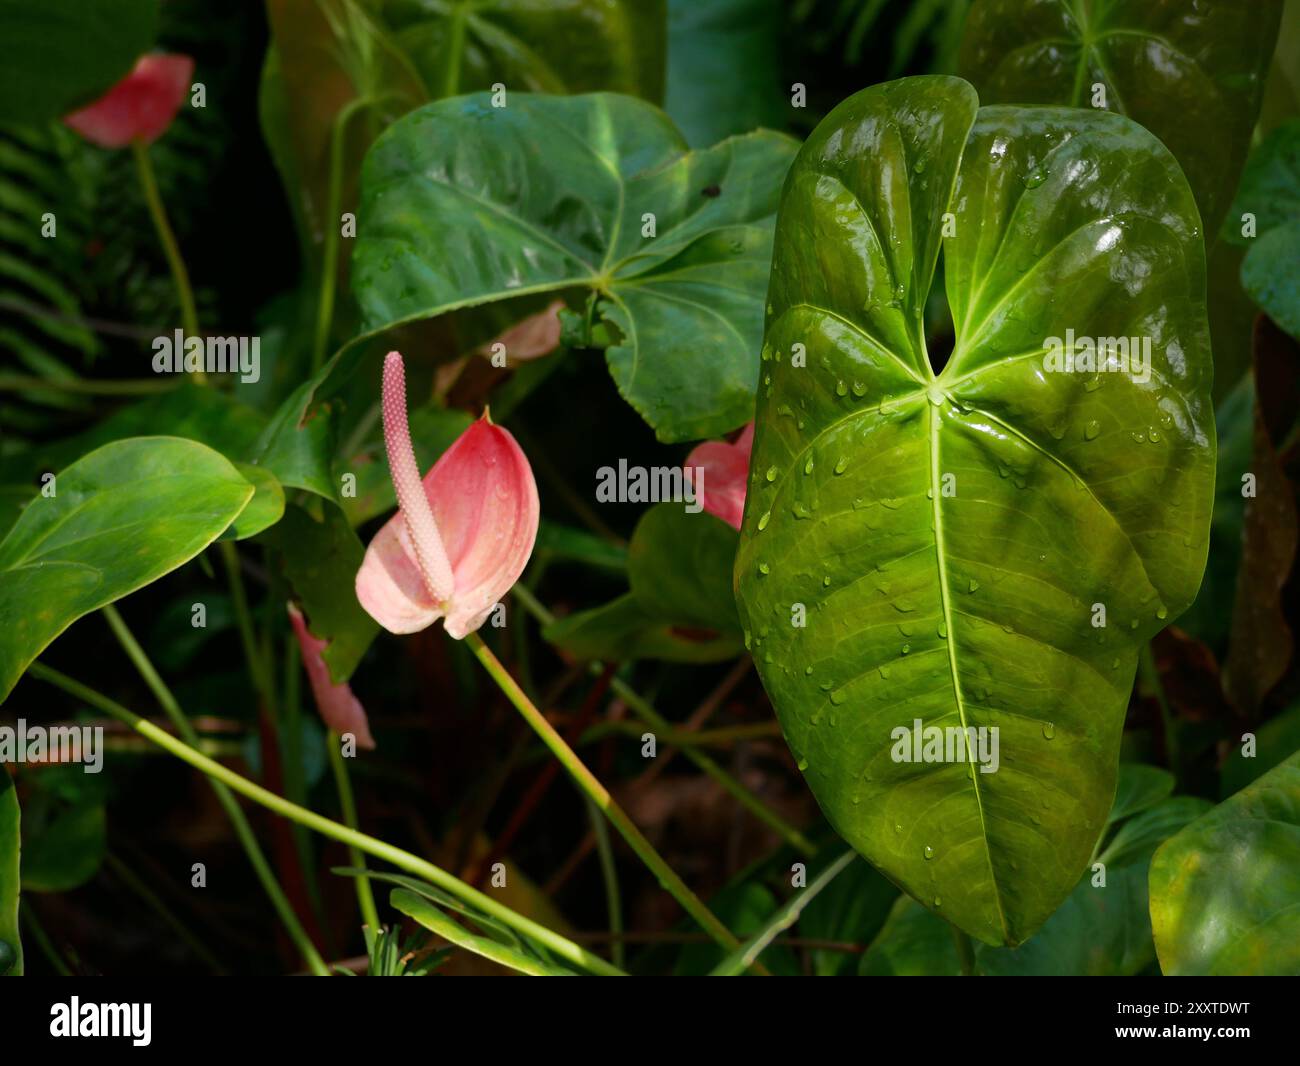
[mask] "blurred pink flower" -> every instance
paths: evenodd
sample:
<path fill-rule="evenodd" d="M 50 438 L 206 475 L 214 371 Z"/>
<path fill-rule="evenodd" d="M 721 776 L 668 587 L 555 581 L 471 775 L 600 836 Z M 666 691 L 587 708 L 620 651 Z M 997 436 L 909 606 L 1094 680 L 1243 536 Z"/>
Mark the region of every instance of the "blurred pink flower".
<path fill-rule="evenodd" d="M 190 89 L 194 63 L 189 56 L 153 54 L 142 57 L 131 72 L 98 100 L 65 118 L 65 123 L 93 143 L 105 148 L 120 148 L 138 140 L 148 145 L 162 135 L 173 121 Z"/>
<path fill-rule="evenodd" d="M 366 712 L 347 683 L 336 684 L 332 681 L 322 653 L 328 642 L 319 639 L 310 633 L 304 615 L 290 602 L 288 610 L 294 632 L 299 644 L 302 658 L 320 716 L 329 729 L 339 734 L 351 733 L 355 736 L 357 745 L 363 749 L 374 750 L 375 743 L 369 729 Z"/>
<path fill-rule="evenodd" d="M 700 468 L 703 474 L 702 485 L 703 509 L 737 529 L 741 526 L 746 495 L 750 457 L 753 443 L 754 423 L 750 422 L 742 429 L 734 442 L 720 441 L 707 441 L 696 446 L 686 459 L 685 468 L 690 478 L 695 479 L 695 468 Z"/>
<path fill-rule="evenodd" d="M 356 579 L 356 594 L 363 607 L 386 629 L 398 635 L 422 630 L 443 616 L 448 634 L 459 640 L 480 627 L 498 601 L 518 579 L 531 555 L 539 524 L 538 494 L 530 465 L 511 434 L 491 422 L 486 412 L 462 434 L 421 480 L 409 434 L 403 360 L 398 352 L 389 352 L 384 365 L 382 402 L 386 449 L 400 511 L 372 539 Z"/>

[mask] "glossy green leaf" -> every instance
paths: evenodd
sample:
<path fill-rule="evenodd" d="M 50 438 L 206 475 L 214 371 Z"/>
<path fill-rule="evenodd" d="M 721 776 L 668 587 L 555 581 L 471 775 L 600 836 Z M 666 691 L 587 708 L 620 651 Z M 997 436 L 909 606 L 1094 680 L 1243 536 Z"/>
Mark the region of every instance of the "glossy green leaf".
<path fill-rule="evenodd" d="M 20 812 L 14 783 L 7 769 L 0 767 L 0 976 L 21 976 L 23 972 L 22 949 L 19 928 L 20 878 Z"/>
<path fill-rule="evenodd" d="M 263 540 L 281 552 L 285 574 L 308 620 L 312 635 L 330 642 L 322 654 L 336 683 L 348 680 L 378 632 L 378 625 L 355 598 L 355 578 L 364 556 L 364 547 L 339 508 L 321 507 L 322 517 L 318 520 L 301 507 L 289 505 L 281 522 L 264 534 Z"/>
<path fill-rule="evenodd" d="M 139 57 L 151 47 L 159 20 L 156 0 L 0 0 L 0 121 L 35 123 L 60 118 L 101 96 L 132 69 Z"/>
<path fill-rule="evenodd" d="M 611 659 L 655 658 L 685 662 L 713 662 L 732 658 L 741 651 L 740 632 L 730 578 L 737 542 L 735 531 L 710 514 L 685 512 L 683 504 L 661 503 L 649 508 L 640 521 L 629 544 L 627 568 L 631 592 L 609 604 L 561 619 L 545 628 L 545 637 L 578 658 Z"/>
<path fill-rule="evenodd" d="M 169 437 L 143 437 L 114 442 L 88 454 L 57 475 L 54 496 L 36 496 L 0 545 L 0 699 L 5 698 L 29 663 L 73 621 L 140 588 L 188 561 L 216 539 L 242 511 L 255 490 L 225 457 L 197 442 Z"/>
<path fill-rule="evenodd" d="M 501 108 L 483 93 L 422 107 L 390 127 L 368 154 L 362 176 L 361 226 L 353 259 L 353 286 L 369 332 L 509 298 L 566 290 L 595 300 L 594 317 L 616 334 L 605 355 L 619 390 L 665 441 L 718 436 L 750 418 L 770 250 L 772 216 L 795 142 L 765 131 L 728 140 L 708 150 L 691 152 L 665 115 L 642 100 L 607 94 L 551 98 L 517 93 Z M 455 232 L 454 254 L 445 240 Z"/>
<path fill-rule="evenodd" d="M 789 101 L 781 83 L 783 65 L 781 0 L 669 0 L 668 80 L 665 109 L 693 147 L 709 146 L 728 136 L 763 128 L 782 129 L 789 114 Z"/>
<path fill-rule="evenodd" d="M 1202 246 L 1195 204 L 1174 159 L 1154 137 L 1121 115 L 1056 108 L 983 108 L 963 80 L 926 76 L 864 90 L 838 107 L 811 136 L 791 171 L 778 219 L 754 454 L 735 573 L 740 613 L 762 679 L 814 795 L 836 830 L 891 879 L 975 937 L 996 944 L 1024 941 L 1072 891 L 1103 829 L 1115 787 L 1119 743 L 1139 647 L 1191 603 L 1204 565 L 1213 481 L 1214 437 Z M 894 729 L 925 725 L 1000 729 L 999 770 L 972 773 L 966 764 L 893 761 Z M 1144 336 L 1151 340 L 1150 375 L 1059 371 L 1045 363 L 1045 343 L 1073 329 L 1077 338 Z M 957 345 L 940 374 L 932 373 L 919 327 L 947 215 L 953 224 L 943 249 Z M 794 604 L 805 605 L 806 626 L 791 625 Z"/>
<path fill-rule="evenodd" d="M 1104 107 L 1134 119 L 1161 139 L 1178 159 L 1193 189 L 1208 231 L 1214 233 L 1233 193 L 1258 112 L 1281 17 L 1282 0 L 1068 0 L 977 0 L 969 16 L 961 49 L 960 69 L 975 85 L 986 103 L 1093 106 L 1095 86 L 1105 86 Z"/>
<path fill-rule="evenodd" d="M 110 441 L 145 435 L 164 435 L 198 441 L 228 457 L 257 491 L 235 524 L 222 537 L 243 539 L 276 522 L 283 510 L 283 490 L 272 470 L 242 462 L 256 454 L 259 437 L 266 431 L 267 420 L 261 412 L 216 390 L 187 382 L 163 394 L 120 409 L 90 429 L 75 436 L 41 444 L 0 461 L 0 479 L 31 483 L 33 489 L 20 502 L 33 495 L 43 473 L 52 472 Z M 287 449 L 270 456 L 270 461 L 295 477 L 295 468 L 283 459 L 292 452 Z M 323 439 L 316 444 L 323 449 L 329 442 Z"/>
<path fill-rule="evenodd" d="M 1157 850 L 1150 869 L 1151 918 L 1161 967 L 1165 975 L 1236 975 L 1269 976 L 1300 974 L 1300 756 L 1299 752 L 1183 829 Z"/>

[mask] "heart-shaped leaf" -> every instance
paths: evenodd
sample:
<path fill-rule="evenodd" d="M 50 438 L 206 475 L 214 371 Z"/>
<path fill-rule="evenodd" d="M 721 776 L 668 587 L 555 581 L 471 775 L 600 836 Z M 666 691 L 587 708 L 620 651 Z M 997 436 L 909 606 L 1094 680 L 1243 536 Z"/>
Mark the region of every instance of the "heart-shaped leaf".
<path fill-rule="evenodd" d="M 1215 232 L 1236 184 L 1257 114 L 1281 18 L 1282 0 L 1214 0 L 1194 4 L 1184 0 L 977 0 L 967 21 L 959 65 L 987 103 L 1099 106 L 1132 117 L 1162 140 L 1181 163 L 1195 194 L 1208 232 Z"/>
<path fill-rule="evenodd" d="M 27 665 L 73 621 L 152 582 L 197 555 L 241 513 L 255 490 L 226 458 L 200 443 L 169 437 L 141 437 L 114 442 L 88 454 L 57 475 L 51 496 L 40 495 L 30 502 L 0 546 L 0 699 L 6 697 Z"/>
<path fill-rule="evenodd" d="M 790 172 L 778 219 L 751 480 L 735 573 L 742 624 L 787 738 L 825 814 L 844 838 L 921 902 L 987 943 L 1020 943 L 1074 890 L 1105 824 L 1114 794 L 1120 735 L 1140 646 L 1191 602 L 1204 566 L 1215 464 L 1204 258 L 1195 203 L 1174 159 L 1154 137 L 1122 115 L 1053 108 L 979 107 L 973 89 L 960 79 L 927 76 L 873 87 L 840 104 L 811 136 Z M 920 320 L 944 233 L 945 279 L 957 337 L 954 352 L 936 376 L 927 356 Z M 913 724 L 986 730 L 983 765 L 911 759 Z M 1137 336 L 1135 358 L 1149 347 L 1150 363 L 1089 362 L 1085 341 Z M 1056 358 L 1071 329 L 1076 370 Z"/>
<path fill-rule="evenodd" d="M 607 360 L 617 386 L 664 441 L 718 436 L 749 420 L 770 254 L 772 217 L 795 142 L 768 131 L 730 139 L 706 151 L 690 151 L 667 117 L 648 103 L 611 93 L 554 98 L 518 93 L 498 108 L 485 93 L 430 104 L 397 121 L 374 145 L 363 168 L 359 235 L 353 261 L 353 286 L 369 332 L 493 301 L 565 290 L 591 298 L 598 326 L 582 343 L 594 345 L 612 328 Z M 355 359 L 356 345 L 339 358 Z"/>
<path fill-rule="evenodd" d="M 1236 975 L 1269 976 L 1300 974 L 1300 787 L 1300 756 L 1299 752 L 1171 837 L 1156 853 L 1150 868 L 1151 919 L 1162 970 L 1167 975 Z"/>

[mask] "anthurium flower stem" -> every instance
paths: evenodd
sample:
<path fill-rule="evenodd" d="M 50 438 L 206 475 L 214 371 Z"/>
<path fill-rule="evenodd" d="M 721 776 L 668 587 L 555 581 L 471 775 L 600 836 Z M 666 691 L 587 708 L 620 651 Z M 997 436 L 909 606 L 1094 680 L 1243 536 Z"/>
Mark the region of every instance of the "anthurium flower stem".
<path fill-rule="evenodd" d="M 211 784 L 237 835 L 262 886 L 287 932 L 310 969 L 318 976 L 330 976 L 330 971 L 300 922 L 259 845 L 244 813 L 229 790 L 218 781 L 212 779 Z M 110 627 L 145 682 L 187 745 L 194 746 L 200 741 L 192 724 L 115 607 L 110 603 L 102 609 Z"/>
<path fill-rule="evenodd" d="M 326 738 L 344 821 L 350 829 L 356 830 L 359 825 L 355 801 L 345 760 L 342 754 L 339 734 L 331 730 Z M 380 928 L 377 911 L 369 879 L 365 877 L 354 877 L 362 921 L 373 931 L 377 932 Z M 364 870 L 366 865 L 363 853 L 354 846 L 349 846 L 349 853 L 352 866 Z"/>
<path fill-rule="evenodd" d="M 147 144 L 139 139 L 131 142 L 139 179 L 146 202 L 172 273 L 181 312 L 183 329 L 187 338 L 200 336 L 197 313 L 188 273 L 166 213 L 157 184 Z M 204 372 L 200 369 L 192 375 L 200 382 L 207 381 Z"/>
<path fill-rule="evenodd" d="M 816 850 L 813 844 L 797 829 L 786 822 L 706 754 L 694 746 L 682 747 L 683 754 L 699 768 L 711 777 L 753 815 L 776 832 L 788 844 L 803 854 L 811 856 Z M 662 737 L 677 731 L 675 726 L 656 711 L 652 705 L 620 678 L 616 677 L 611 681 L 611 688 L 633 711 L 642 721 Z M 513 585 L 512 592 L 535 619 L 544 626 L 554 621 L 554 616 L 523 583 Z"/>
<path fill-rule="evenodd" d="M 690 916 L 721 945 L 731 951 L 739 946 L 739 941 L 667 864 L 608 792 L 522 690 L 477 633 L 466 635 L 465 642 L 499 687 L 581 789 L 619 832 L 637 855 Z"/>
<path fill-rule="evenodd" d="M 332 125 L 330 142 L 328 204 L 323 239 L 322 271 L 312 354 L 311 370 L 313 375 L 320 369 L 324 362 L 334 310 L 340 239 L 339 219 L 341 210 L 343 159 L 346 127 L 353 116 L 376 103 L 379 98 L 363 97 L 352 101 L 340 110 Z"/>
<path fill-rule="evenodd" d="M 301 807 L 248 780 L 99 692 L 37 661 L 28 669 L 31 676 L 50 683 L 123 722 L 150 741 L 243 796 L 288 819 L 420 877 L 550 950 L 558 958 L 597 975 L 624 976 L 622 971 L 577 944 L 496 901 L 427 860 Z"/>

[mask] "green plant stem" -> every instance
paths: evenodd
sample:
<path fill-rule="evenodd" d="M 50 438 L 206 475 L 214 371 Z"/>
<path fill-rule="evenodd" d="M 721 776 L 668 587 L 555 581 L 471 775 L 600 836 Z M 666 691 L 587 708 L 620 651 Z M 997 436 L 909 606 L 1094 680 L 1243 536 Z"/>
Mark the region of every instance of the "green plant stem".
<path fill-rule="evenodd" d="M 954 925 L 951 928 L 959 960 L 961 976 L 975 976 L 977 973 L 974 947 L 970 936 Z"/>
<path fill-rule="evenodd" d="M 347 124 L 352 117 L 375 102 L 374 98 L 365 97 L 352 100 L 339 111 L 332 124 L 330 142 L 328 200 L 323 240 L 322 272 L 312 353 L 311 372 L 314 377 L 323 364 L 333 317 L 341 235 L 341 215 L 343 152 Z"/>
<path fill-rule="evenodd" d="M 740 942 L 717 918 L 667 864 L 599 781 L 578 757 L 545 717 L 535 706 L 476 633 L 470 633 L 464 641 L 503 692 L 554 755 L 578 786 L 615 827 L 646 866 L 691 917 L 723 947 L 733 951 Z"/>
<path fill-rule="evenodd" d="M 600 812 L 589 798 L 584 798 L 596 843 L 606 898 L 611 946 L 611 959 L 615 965 L 621 968 L 625 967 L 625 951 L 622 935 L 624 931 L 620 886 L 607 824 Z"/>
<path fill-rule="evenodd" d="M 345 760 L 342 753 L 339 735 L 331 729 L 326 741 L 333 770 L 343 817 L 345 824 L 354 831 L 359 827 L 356 805 Z M 361 876 L 354 878 L 360 909 L 364 924 L 377 933 L 380 929 L 376 905 L 368 877 Z M 364 855 L 357 847 L 349 845 L 350 864 L 355 868 L 367 870 Z"/>
<path fill-rule="evenodd" d="M 440 96 L 450 97 L 458 94 L 466 38 L 470 4 L 467 0 L 459 0 L 452 13 L 447 31 L 447 43 L 443 51 L 445 57 L 444 62 L 443 80 Z"/>
<path fill-rule="evenodd" d="M 231 598 L 241 642 L 253 681 L 264 708 L 271 714 L 276 705 L 267 669 L 258 645 L 241 573 L 237 550 L 232 541 L 220 541 L 218 546 L 227 574 Z"/>
<path fill-rule="evenodd" d="M 857 856 L 850 848 L 822 872 L 796 896 L 787 901 L 748 941 L 713 970 L 710 976 L 735 976 L 754 963 L 762 952 L 772 943 L 779 934 L 794 925 L 805 907 L 839 875 Z"/>
<path fill-rule="evenodd" d="M 698 768 L 707 774 L 752 814 L 779 835 L 781 839 L 804 855 L 814 855 L 817 849 L 806 836 L 788 823 L 706 754 L 699 750 L 698 746 L 682 747 L 683 754 Z M 658 734 L 667 735 L 678 732 L 675 725 L 660 715 L 652 705 L 620 678 L 614 677 L 610 687 L 633 711 L 647 725 Z M 521 581 L 513 587 L 512 592 L 540 624 L 545 626 L 554 622 L 554 616 Z M 601 663 L 593 663 L 593 669 L 602 669 Z"/>
<path fill-rule="evenodd" d="M 261 884 L 286 931 L 310 969 L 318 976 L 330 976 L 329 969 L 300 922 L 263 852 L 243 811 L 229 790 L 216 779 L 211 784 Z M 192 749 L 200 739 L 191 722 L 129 629 L 114 605 L 108 604 L 102 611 L 119 642 L 185 743 Z"/>
<path fill-rule="evenodd" d="M 148 208 L 170 267 L 181 311 L 183 329 L 186 337 L 200 337 L 200 333 L 195 303 L 187 269 L 178 246 L 161 198 L 149 153 L 148 146 L 138 139 L 131 143 L 140 182 Z M 200 382 L 206 381 L 206 374 L 201 369 L 193 375 Z"/>
<path fill-rule="evenodd" d="M 104 695 L 38 661 L 29 667 L 30 676 L 46 681 L 114 717 L 171 754 L 251 800 L 276 813 L 332 839 L 351 846 L 428 881 L 552 951 L 557 956 L 598 975 L 623 976 L 622 971 L 568 939 L 518 913 L 424 859 L 292 803 L 223 766 Z"/>

